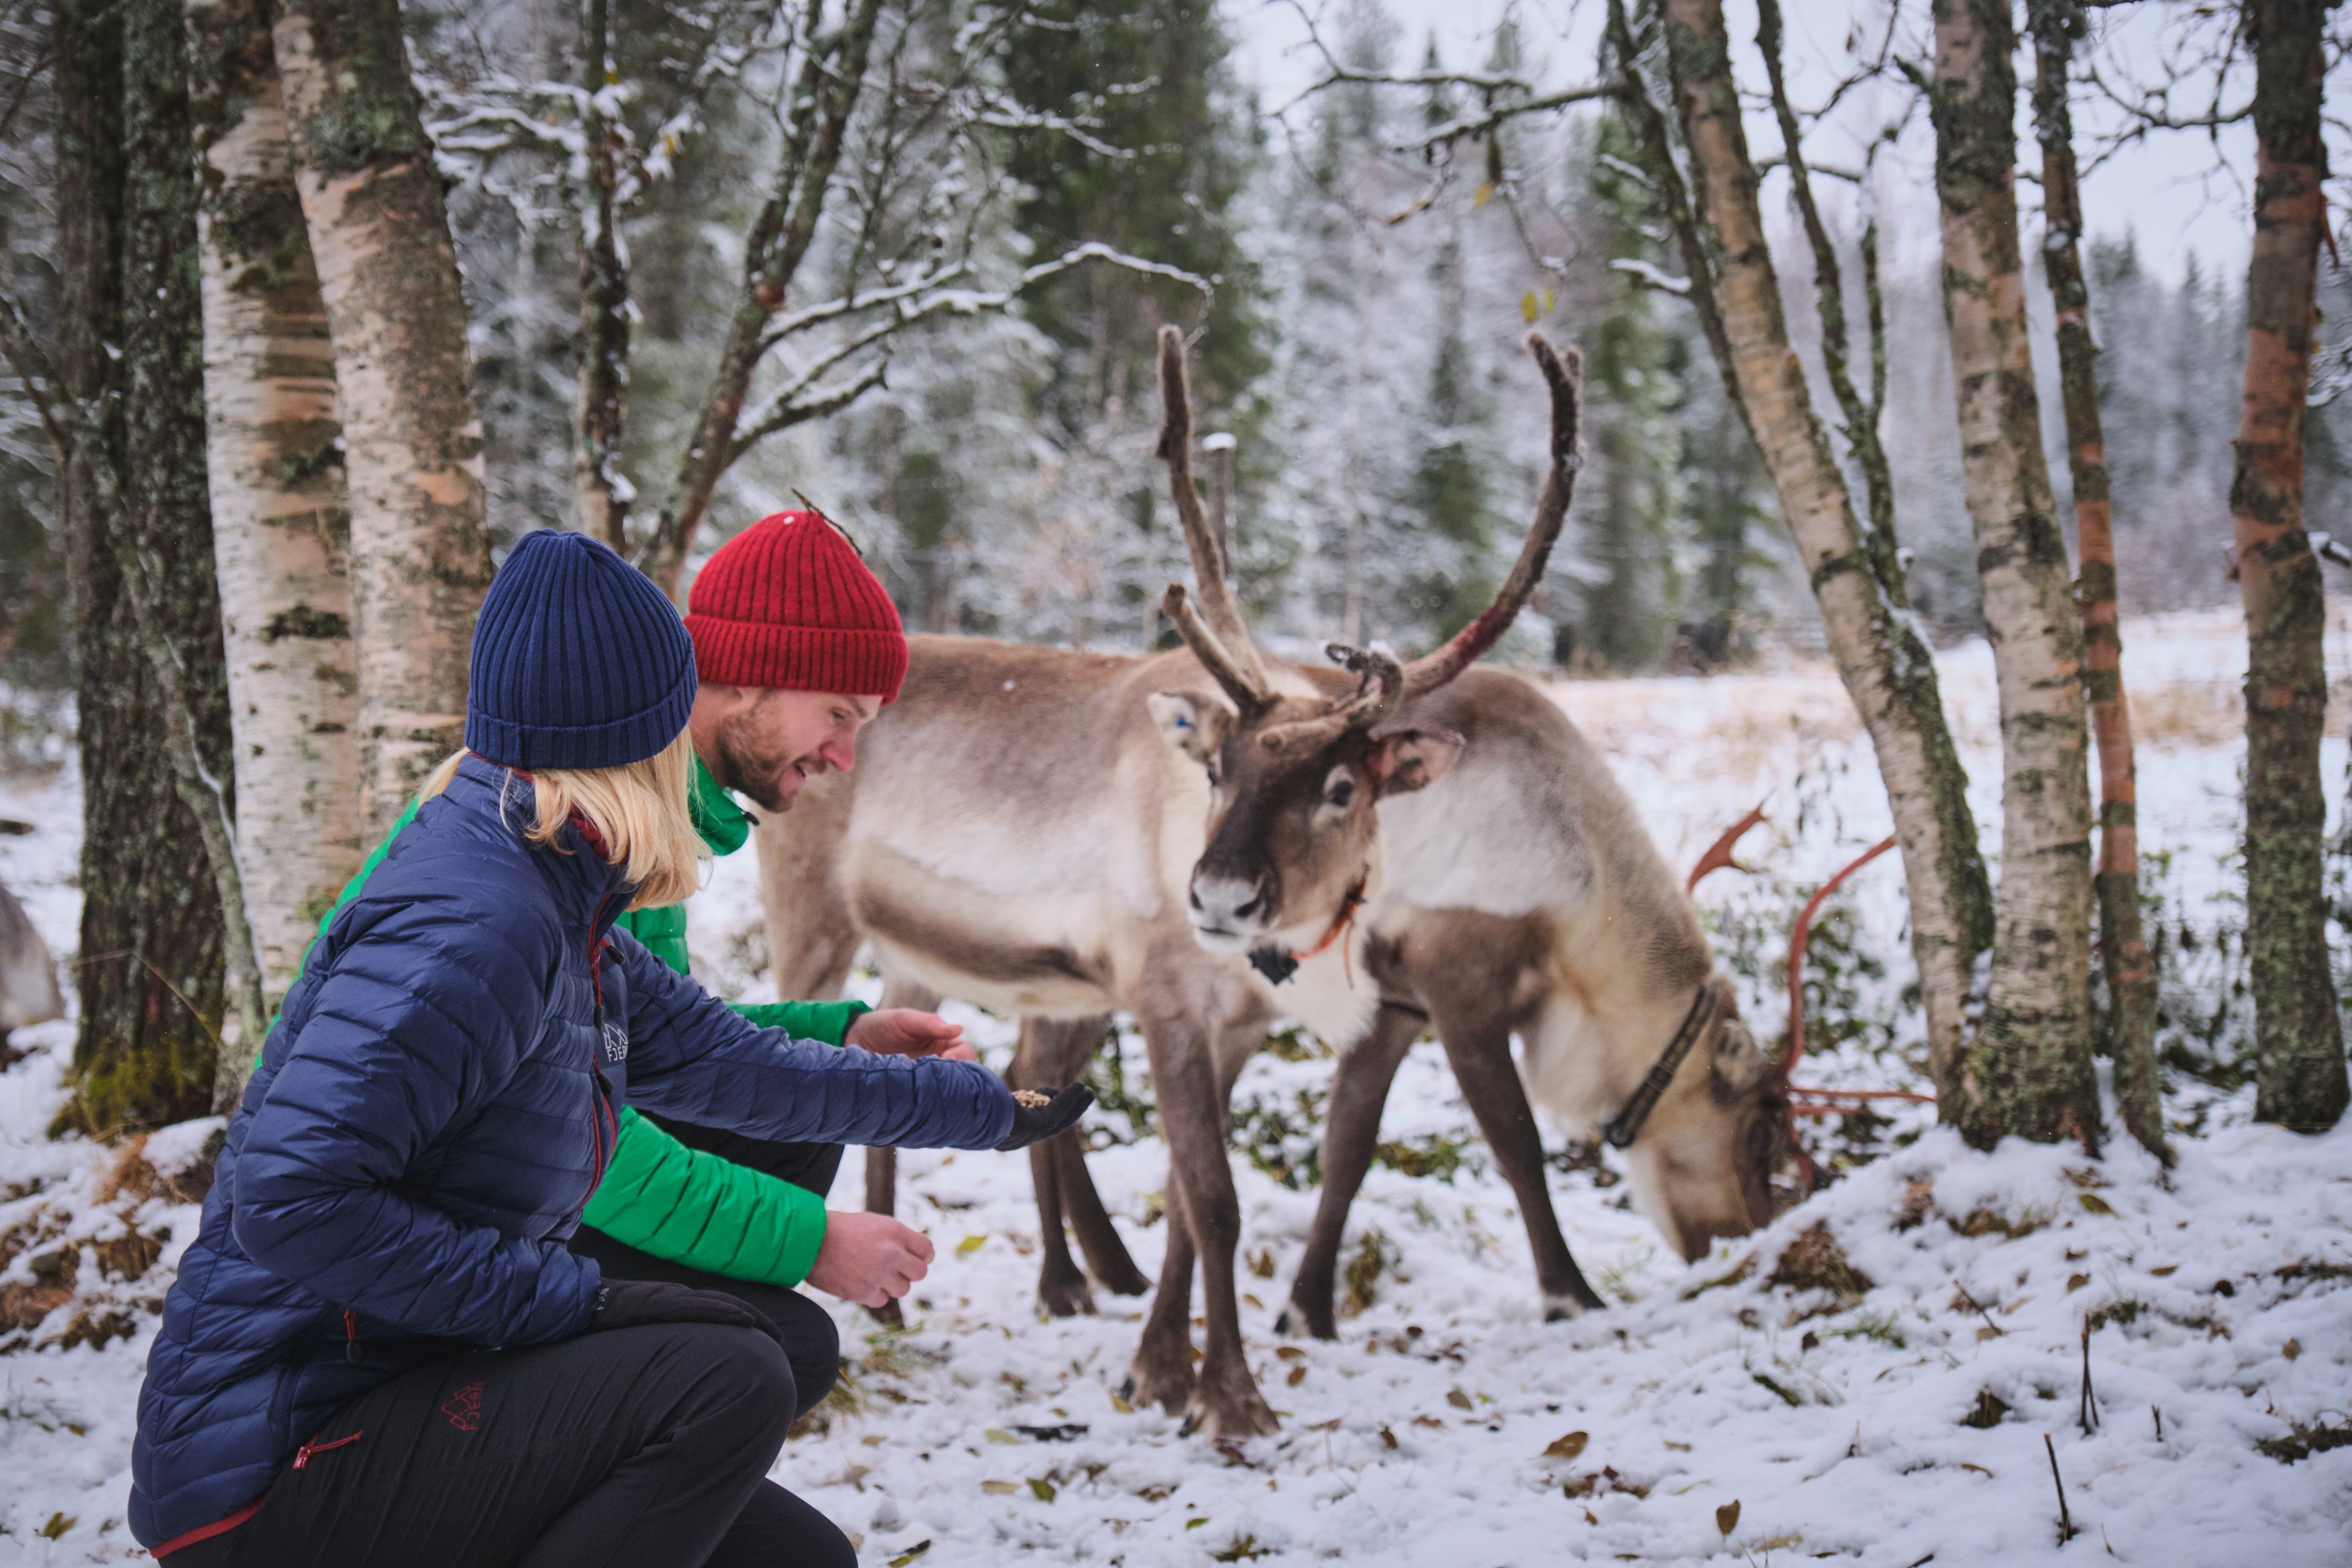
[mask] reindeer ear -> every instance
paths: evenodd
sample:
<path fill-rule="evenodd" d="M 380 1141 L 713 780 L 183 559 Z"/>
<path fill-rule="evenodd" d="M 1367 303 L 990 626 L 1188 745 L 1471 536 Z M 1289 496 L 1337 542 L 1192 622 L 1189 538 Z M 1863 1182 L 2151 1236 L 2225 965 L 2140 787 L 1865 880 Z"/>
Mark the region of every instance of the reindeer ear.
<path fill-rule="evenodd" d="M 1723 1090 L 1734 1095 L 1744 1095 L 1754 1091 L 1770 1071 L 1770 1061 L 1759 1048 L 1745 1024 L 1735 1016 L 1725 1020 L 1717 1032 L 1711 1066 L 1713 1077 Z"/>
<path fill-rule="evenodd" d="M 1149 695 L 1146 702 L 1164 742 L 1196 762 L 1206 763 L 1216 753 L 1238 715 L 1232 707 L 1197 693 L 1159 692 Z"/>
<path fill-rule="evenodd" d="M 1416 791 L 1436 782 L 1450 770 L 1465 747 L 1464 737 L 1452 731 L 1431 728 L 1404 728 L 1376 733 L 1370 765 L 1381 797 Z"/>

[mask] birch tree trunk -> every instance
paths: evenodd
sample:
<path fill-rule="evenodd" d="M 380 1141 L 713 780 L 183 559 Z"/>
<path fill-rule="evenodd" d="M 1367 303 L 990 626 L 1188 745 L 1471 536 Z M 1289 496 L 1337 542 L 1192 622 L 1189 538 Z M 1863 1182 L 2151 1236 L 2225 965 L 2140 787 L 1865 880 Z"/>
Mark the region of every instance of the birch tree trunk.
<path fill-rule="evenodd" d="M 1760 215 L 1756 171 L 1745 140 L 1720 0 L 1667 0 L 1667 36 L 1679 116 L 1692 162 L 1697 217 L 1706 237 L 1731 378 L 1820 604 L 1829 647 L 1874 743 L 1900 843 L 1931 1054 L 1939 1082 L 1961 1052 L 1970 969 L 1991 935 L 1986 876 L 1965 794 L 1966 780 L 1949 736 L 1932 656 L 1908 620 L 1897 615 L 1873 568 L 1850 494 L 1812 405 L 1801 363 L 1792 349 Z"/>
<path fill-rule="evenodd" d="M 2085 688 L 2099 763 L 2099 846 L 2095 884 L 2102 963 L 2113 1012 L 2114 1081 L 2120 1110 L 2128 1131 L 2150 1152 L 2169 1162 L 2154 1045 L 2157 977 L 2143 928 L 2137 860 L 2135 759 L 2128 708 L 2123 683 L 2114 531 L 2087 292 L 2080 250 L 2082 218 L 2068 92 L 2074 45 L 2084 30 L 2081 0 L 2028 0 L 2037 68 L 2033 107 L 2042 154 L 2043 259 L 2056 310 L 2056 338 L 2080 560 L 2077 595 L 2085 647 Z"/>
<path fill-rule="evenodd" d="M 195 146 L 206 175 L 199 215 L 208 468 L 233 728 L 241 869 L 269 996 L 289 985 L 312 932 L 362 859 L 348 522 L 328 322 L 296 187 L 268 25 L 260 0 L 187 0 Z"/>
<path fill-rule="evenodd" d="M 471 403 L 466 314 L 441 184 L 407 68 L 396 0 L 281 0 L 272 27 L 299 195 L 328 315 L 346 451 L 361 767 L 362 841 L 373 843 L 388 832 L 426 772 L 461 743 L 471 627 L 490 575 L 480 426 Z"/>
<path fill-rule="evenodd" d="M 2089 1042 L 2088 952 L 2091 888 L 2082 621 L 2074 604 L 2043 450 L 2032 368 L 2014 187 L 2016 84 L 2011 0 L 1938 0 L 1930 110 L 1937 135 L 1945 304 L 1957 389 L 1965 487 L 1996 670 L 2003 752 L 2003 832 L 1991 970 L 1981 1028 L 1939 1090 L 1940 1112 L 1981 1147 L 2012 1132 L 2045 1142 L 2075 1136 L 2095 1148 L 2101 1125 Z"/>
<path fill-rule="evenodd" d="M 176 0 L 131 0 L 112 8 L 65 6 L 57 13 L 61 303 L 58 384 L 64 394 L 96 411 L 82 437 L 61 448 L 60 488 L 72 579 L 84 826 L 75 1100 L 67 1120 L 95 1134 L 163 1123 L 209 1110 L 225 997 L 223 912 L 202 822 L 190 816 L 168 758 L 175 719 L 215 777 L 227 770 L 228 737 L 207 512 L 185 67 Z M 150 658 L 149 633 L 163 642 L 183 676 L 182 711 L 173 714 Z M 131 602 L 143 546 L 157 614 L 144 622 Z"/>
<path fill-rule="evenodd" d="M 2334 1126 L 2347 1104 L 2347 1073 L 2326 939 L 2321 841 L 2325 809 L 2318 755 L 2326 698 L 2323 586 L 2303 520 L 2304 433 L 2326 158 L 2320 123 L 2326 4 L 2319 0 L 2252 0 L 2246 17 L 2256 57 L 2254 235 L 2246 296 L 2249 340 L 2231 502 L 2239 575 L 2248 632 L 2246 809 L 2248 947 L 2256 1010 L 2257 1119 L 2311 1131 Z"/>

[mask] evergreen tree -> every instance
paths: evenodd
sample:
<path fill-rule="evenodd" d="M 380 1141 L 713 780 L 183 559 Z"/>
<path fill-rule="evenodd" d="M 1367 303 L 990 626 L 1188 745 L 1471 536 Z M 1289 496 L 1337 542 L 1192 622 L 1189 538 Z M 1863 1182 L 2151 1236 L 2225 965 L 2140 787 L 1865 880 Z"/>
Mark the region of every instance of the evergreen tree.
<path fill-rule="evenodd" d="M 1042 253 L 1094 240 L 1211 279 L 1218 284 L 1192 356 L 1196 395 L 1207 410 L 1227 405 L 1264 369 L 1252 268 L 1236 240 L 1230 212 L 1257 153 L 1255 132 L 1225 63 L 1234 44 L 1209 0 L 1124 0 L 1114 5 L 1048 0 L 1008 49 L 1008 86 L 1031 111 L 1079 122 L 1109 146 L 1136 150 L 1125 158 L 1095 152 L 1056 129 L 1023 132 L 1013 138 L 1009 171 L 1027 187 L 1014 222 Z M 1027 314 L 1059 347 L 1044 398 L 1066 432 L 1080 432 L 1108 409 L 1140 403 L 1157 424 L 1153 336 L 1163 321 L 1192 324 L 1199 311 L 1197 293 L 1176 282 L 1096 267 L 1041 290 Z"/>
<path fill-rule="evenodd" d="M 1655 664 L 1672 647 L 1682 589 L 1675 546 L 1684 496 L 1678 466 L 1682 442 L 1675 423 L 1689 355 L 1684 344 L 1660 325 L 1653 295 L 1617 271 L 1602 289 L 1607 311 L 1583 331 L 1596 483 L 1580 499 L 1581 551 L 1586 565 L 1579 617 L 1581 645 L 1591 663 L 1608 669 L 1637 669 Z M 1624 173 L 1633 152 L 1630 133 L 1611 117 L 1591 128 L 1589 198 L 1581 205 L 1594 248 L 1609 260 L 1652 260 L 1657 227 L 1650 189 Z"/>

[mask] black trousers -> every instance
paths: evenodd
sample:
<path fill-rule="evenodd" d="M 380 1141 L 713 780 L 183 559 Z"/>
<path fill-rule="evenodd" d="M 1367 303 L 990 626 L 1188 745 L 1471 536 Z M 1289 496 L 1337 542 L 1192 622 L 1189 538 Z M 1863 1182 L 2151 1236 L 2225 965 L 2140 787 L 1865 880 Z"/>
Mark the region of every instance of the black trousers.
<path fill-rule="evenodd" d="M 839 1371 L 839 1333 L 831 1317 L 814 1301 L 792 1289 L 737 1279 L 662 1259 L 583 1225 L 567 1245 L 575 1255 L 595 1260 L 605 1279 L 664 1281 L 730 1293 L 766 1315 L 782 1331 L 802 1414 L 813 1407 L 834 1387 Z M 770 1142 L 736 1133 L 648 1117 L 680 1141 L 824 1195 L 830 1190 L 843 1156 L 841 1144 Z"/>
<path fill-rule="evenodd" d="M 341 1407 L 242 1525 L 171 1553 L 172 1568 L 855 1568 L 856 1554 L 844 1534 L 812 1507 L 764 1479 L 800 1402 L 785 1353 L 763 1332 L 719 1325 L 679 1322 L 589 1333 L 557 1344 L 467 1356 L 410 1372 Z"/>
<path fill-rule="evenodd" d="M 839 1372 L 839 1337 L 834 1320 L 818 1303 L 794 1290 L 719 1276 L 656 1258 L 583 1226 L 567 1244 L 575 1255 L 596 1260 L 605 1279 L 659 1280 L 730 1293 L 762 1313 L 781 1330 L 797 1399 L 794 1419 L 822 1401 L 834 1386 Z"/>

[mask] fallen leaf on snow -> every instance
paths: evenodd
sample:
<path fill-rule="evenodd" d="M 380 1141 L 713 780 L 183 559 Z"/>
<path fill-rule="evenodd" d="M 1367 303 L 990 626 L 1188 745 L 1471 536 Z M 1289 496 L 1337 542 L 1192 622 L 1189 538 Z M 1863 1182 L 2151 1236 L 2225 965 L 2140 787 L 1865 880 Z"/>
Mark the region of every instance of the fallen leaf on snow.
<path fill-rule="evenodd" d="M 1741 1512 L 1741 1504 L 1738 1499 L 1717 1508 L 1715 1517 L 1719 1533 L 1727 1537 L 1737 1526 Z"/>
<path fill-rule="evenodd" d="M 1549 1445 L 1543 1452 L 1543 1457 L 1549 1458 L 1574 1459 L 1583 1452 L 1589 1441 L 1589 1433 L 1579 1429 L 1564 1435 Z M 1668 1447 L 1680 1447 L 1687 1450 L 1687 1445 L 1675 1445 L 1670 1443 Z"/>

